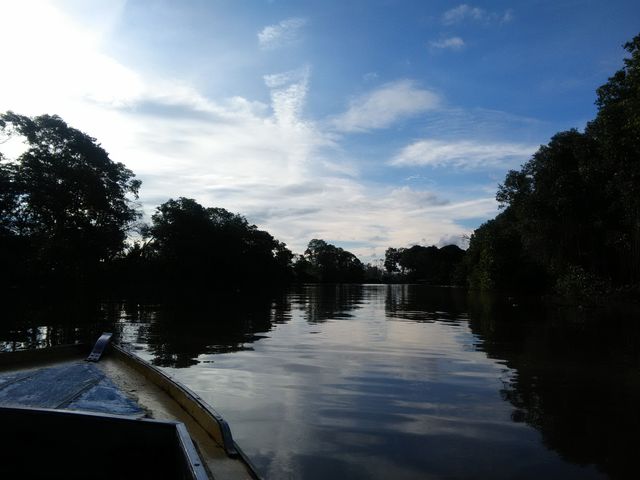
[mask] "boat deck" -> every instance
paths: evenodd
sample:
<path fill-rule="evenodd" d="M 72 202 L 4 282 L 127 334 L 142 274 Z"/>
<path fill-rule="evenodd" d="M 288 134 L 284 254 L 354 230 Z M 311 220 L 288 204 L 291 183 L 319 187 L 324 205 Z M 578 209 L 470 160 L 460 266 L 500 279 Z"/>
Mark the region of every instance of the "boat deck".
<path fill-rule="evenodd" d="M 20 406 L 55 409 L 75 410 L 131 416 L 146 416 L 143 408 L 113 383 L 97 364 L 80 361 L 68 361 L 58 365 L 15 372 L 0 373 L 0 406 Z"/>
<path fill-rule="evenodd" d="M 55 364 L 37 358 L 21 365 L 0 365 L 0 407 L 25 407 L 87 412 L 177 422 L 184 424 L 211 476 L 217 479 L 251 479 L 256 478 L 238 458 L 231 458 L 214 433 L 203 428 L 203 421 L 197 421 L 193 412 L 189 413 L 178 401 L 145 375 L 139 369 L 123 360 L 123 355 L 106 355 L 97 363 L 87 362 L 72 355 L 70 359 L 65 351 Z"/>

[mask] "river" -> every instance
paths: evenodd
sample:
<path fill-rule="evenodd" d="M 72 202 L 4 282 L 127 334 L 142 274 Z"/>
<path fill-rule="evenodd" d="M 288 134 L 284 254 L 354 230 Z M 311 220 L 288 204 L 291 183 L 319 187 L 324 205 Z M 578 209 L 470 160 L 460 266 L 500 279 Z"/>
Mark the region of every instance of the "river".
<path fill-rule="evenodd" d="M 0 327 L 0 350 L 34 348 L 91 338 L 103 330 L 112 330 L 146 359 L 159 366 L 198 393 L 227 419 L 236 440 L 266 479 L 366 479 L 635 478 L 640 420 L 640 317 L 636 308 L 592 308 L 546 306 L 535 300 L 481 296 L 454 289 L 406 285 L 304 285 L 274 297 L 258 293 L 249 300 L 236 297 L 195 299 L 167 304 L 122 302 L 30 308 L 11 304 Z"/>

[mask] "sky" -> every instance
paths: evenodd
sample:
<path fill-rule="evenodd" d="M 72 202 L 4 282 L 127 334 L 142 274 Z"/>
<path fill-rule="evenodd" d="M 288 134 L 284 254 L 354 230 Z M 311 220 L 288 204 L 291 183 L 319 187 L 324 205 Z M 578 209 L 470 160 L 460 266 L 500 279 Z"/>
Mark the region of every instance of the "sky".
<path fill-rule="evenodd" d="M 595 89 L 621 67 L 625 52 L 622 45 L 640 32 L 640 1 L 582 0 L 478 1 L 308 0 L 187 0 L 183 1 L 119 0 L 3 0 L 0 21 L 5 46 L 0 57 L 0 109 L 27 115 L 57 114 L 72 126 L 96 138 L 115 161 L 124 163 L 143 182 L 139 199 L 147 221 L 156 207 L 170 198 L 189 197 L 208 207 L 221 207 L 240 214 L 301 254 L 310 240 L 318 237 L 355 253 L 365 262 L 380 261 L 387 247 L 457 244 L 463 246 L 473 230 L 499 212 L 494 193 L 508 170 L 518 168 L 555 133 L 571 128 L 582 129 L 595 114 Z"/>

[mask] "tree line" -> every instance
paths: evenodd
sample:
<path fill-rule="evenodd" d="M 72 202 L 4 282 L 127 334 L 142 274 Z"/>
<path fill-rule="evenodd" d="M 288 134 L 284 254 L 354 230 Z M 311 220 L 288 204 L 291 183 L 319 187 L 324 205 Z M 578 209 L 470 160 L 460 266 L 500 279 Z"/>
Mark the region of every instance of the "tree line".
<path fill-rule="evenodd" d="M 441 249 L 416 246 L 406 249 L 395 249 L 394 266 L 387 272 L 377 265 L 365 264 L 352 253 L 321 239 L 312 239 L 303 254 L 295 254 L 270 234 L 249 223 L 245 217 L 222 208 L 206 207 L 189 198 L 170 199 L 157 207 L 148 224 L 142 222 L 137 200 L 141 182 L 123 164 L 112 161 L 97 140 L 68 125 L 58 116 L 44 115 L 33 118 L 9 112 L 0 115 L 0 142 L 6 142 L 15 137 L 25 142 L 25 150 L 13 160 L 0 155 L 0 266 L 2 287 L 59 288 L 105 288 L 125 293 L 215 289 L 240 289 L 253 285 L 283 285 L 291 282 L 350 283 L 393 281 L 425 281 L 429 283 L 448 283 L 451 279 L 445 257 L 459 259 L 463 252 L 456 247 Z M 437 273 L 429 271 L 437 264 Z"/>
<path fill-rule="evenodd" d="M 17 286 L 79 288 L 84 286 L 165 291 L 218 288 L 239 289 L 252 284 L 279 285 L 291 282 L 417 282 L 435 285 L 459 285 L 482 290 L 556 291 L 566 295 L 590 296 L 617 290 L 638 291 L 640 283 L 640 35 L 624 46 L 630 54 L 622 68 L 597 90 L 597 115 L 582 132 L 574 129 L 556 134 L 518 170 L 509 171 L 495 195 L 503 212 L 474 231 L 466 252 L 455 245 L 387 248 L 383 265 L 363 264 L 354 254 L 320 239 L 312 239 L 303 254 L 295 254 L 270 234 L 249 223 L 245 217 L 220 208 L 206 207 L 189 198 L 171 199 L 156 208 L 149 224 L 142 223 L 138 199 L 141 182 L 121 163 L 114 162 L 95 139 L 65 123 L 60 117 L 48 115 L 29 117 L 9 112 L 0 115 L 0 145 L 16 137 L 24 140 L 25 150 L 13 160 L 0 153 L 0 286 L 3 291 Z"/>
<path fill-rule="evenodd" d="M 558 133 L 518 170 L 509 171 L 495 195 L 503 212 L 481 226 L 472 234 L 466 257 L 468 283 L 470 287 L 484 290 L 493 289 L 554 290 L 565 295 L 591 296 L 614 291 L 638 292 L 640 281 L 640 35 L 624 45 L 630 56 L 624 60 L 624 66 L 597 90 L 597 115 L 582 132 L 574 129 Z"/>
<path fill-rule="evenodd" d="M 4 292 L 19 287 L 57 289 L 107 288 L 127 292 L 198 290 L 214 288 L 240 289 L 248 285 L 280 285 L 295 281 L 320 282 L 362 282 L 378 272 L 375 268 L 365 265 L 352 253 L 318 239 L 311 240 L 304 254 L 295 255 L 281 242 L 268 233 L 249 223 L 245 217 L 222 208 L 206 207 L 189 198 L 170 199 L 156 208 L 149 224 L 142 223 L 137 194 L 142 183 L 123 164 L 112 161 L 97 140 L 68 125 L 58 116 L 46 115 L 30 117 L 7 112 L 0 116 L 0 144 L 16 138 L 25 142 L 24 151 L 13 160 L 0 153 L 0 283 Z"/>

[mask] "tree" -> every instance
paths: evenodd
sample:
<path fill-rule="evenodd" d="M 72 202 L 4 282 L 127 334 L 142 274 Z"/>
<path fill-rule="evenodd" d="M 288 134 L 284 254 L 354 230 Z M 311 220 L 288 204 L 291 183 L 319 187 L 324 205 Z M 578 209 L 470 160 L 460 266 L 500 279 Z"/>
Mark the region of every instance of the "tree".
<path fill-rule="evenodd" d="M 579 265 L 596 270 L 601 267 L 598 263 L 604 247 L 606 212 L 603 208 L 606 203 L 601 187 L 603 180 L 602 161 L 597 144 L 592 138 L 575 130 L 571 130 L 554 135 L 548 145 L 542 146 L 519 171 L 509 171 L 503 184 L 499 186 L 496 197 L 502 208 L 509 207 L 511 211 L 508 217 L 514 221 L 523 243 L 523 247 L 530 257 L 538 259 L 553 276 L 561 273 L 567 265 Z"/>
<path fill-rule="evenodd" d="M 4 135 L 23 137 L 28 148 L 14 160 L 3 158 L 0 164 L 0 233 L 3 245 L 9 242 L 23 258 L 23 274 L 31 277 L 79 280 L 86 280 L 102 263 L 111 259 L 122 250 L 127 231 L 139 216 L 133 204 L 141 182 L 121 163 L 113 162 L 103 148 L 90 136 L 69 126 L 58 116 L 44 115 L 32 118 L 9 112 L 0 115 L 0 129 Z"/>
<path fill-rule="evenodd" d="M 640 35 L 624 46 L 632 55 L 624 61 L 624 68 L 615 73 L 597 92 L 598 114 L 582 133 L 574 129 L 554 135 L 548 144 L 541 147 L 521 169 L 510 171 L 498 189 L 496 197 L 504 211 L 493 220 L 482 225 L 471 237 L 467 264 L 470 284 L 482 288 L 500 287 L 531 288 L 536 280 L 546 285 L 555 284 L 558 290 L 606 293 L 610 287 L 637 284 L 640 280 Z"/>
<path fill-rule="evenodd" d="M 267 282 L 271 284 L 284 283 L 290 279 L 293 254 L 287 249 L 285 244 L 274 239 L 268 232 L 260 230 L 240 215 L 232 213 L 222 208 L 207 208 L 192 199 L 181 197 L 176 200 L 171 199 L 158 207 L 152 218 L 152 224 L 146 231 L 150 249 L 155 282 L 161 281 L 173 288 L 204 289 L 214 286 L 236 288 L 246 283 Z"/>
<path fill-rule="evenodd" d="M 467 281 L 470 288 L 480 290 L 516 290 L 520 289 L 537 290 L 545 288 L 547 284 L 543 269 L 527 255 L 523 248 L 522 238 L 517 229 L 511 209 L 507 209 L 495 218 L 484 223 L 471 235 L 469 247 L 466 252 L 464 262 L 468 274 Z"/>
<path fill-rule="evenodd" d="M 464 284 L 460 267 L 466 252 L 455 245 L 448 245 L 443 247 L 414 245 L 408 248 L 388 248 L 385 253 L 384 267 L 393 279 L 393 275 L 402 281 L 419 282 L 434 285 L 449 285 Z"/>
<path fill-rule="evenodd" d="M 352 253 L 319 239 L 312 239 L 304 253 L 306 259 L 310 266 L 311 275 L 318 281 L 329 283 L 356 283 L 361 282 L 364 278 L 365 268 L 361 261 Z"/>
<path fill-rule="evenodd" d="M 587 125 L 586 133 L 597 141 L 603 160 L 602 168 L 607 175 L 599 189 L 607 196 L 610 233 L 607 243 L 618 252 L 616 262 L 620 271 L 618 276 L 628 282 L 640 282 L 640 34 L 623 46 L 632 55 L 624 60 L 624 67 L 609 78 L 607 83 L 598 88 L 596 104 L 598 108 L 598 113 L 595 119 Z"/>
<path fill-rule="evenodd" d="M 420 245 L 415 245 L 404 250 L 400 258 L 400 264 L 403 270 L 407 272 L 409 281 L 427 283 L 431 284 L 436 283 L 437 271 L 437 264 L 438 248 L 434 246 L 425 247 Z"/>
<path fill-rule="evenodd" d="M 318 280 L 314 275 L 314 271 L 313 267 L 309 261 L 304 255 L 300 255 L 296 254 L 293 261 L 293 273 L 296 280 L 298 282 L 304 283 L 309 282 L 314 282 Z"/>
<path fill-rule="evenodd" d="M 400 271 L 400 259 L 404 250 L 403 248 L 397 249 L 398 248 L 389 247 L 385 252 L 384 266 L 386 270 L 389 274 L 393 274 Z"/>

